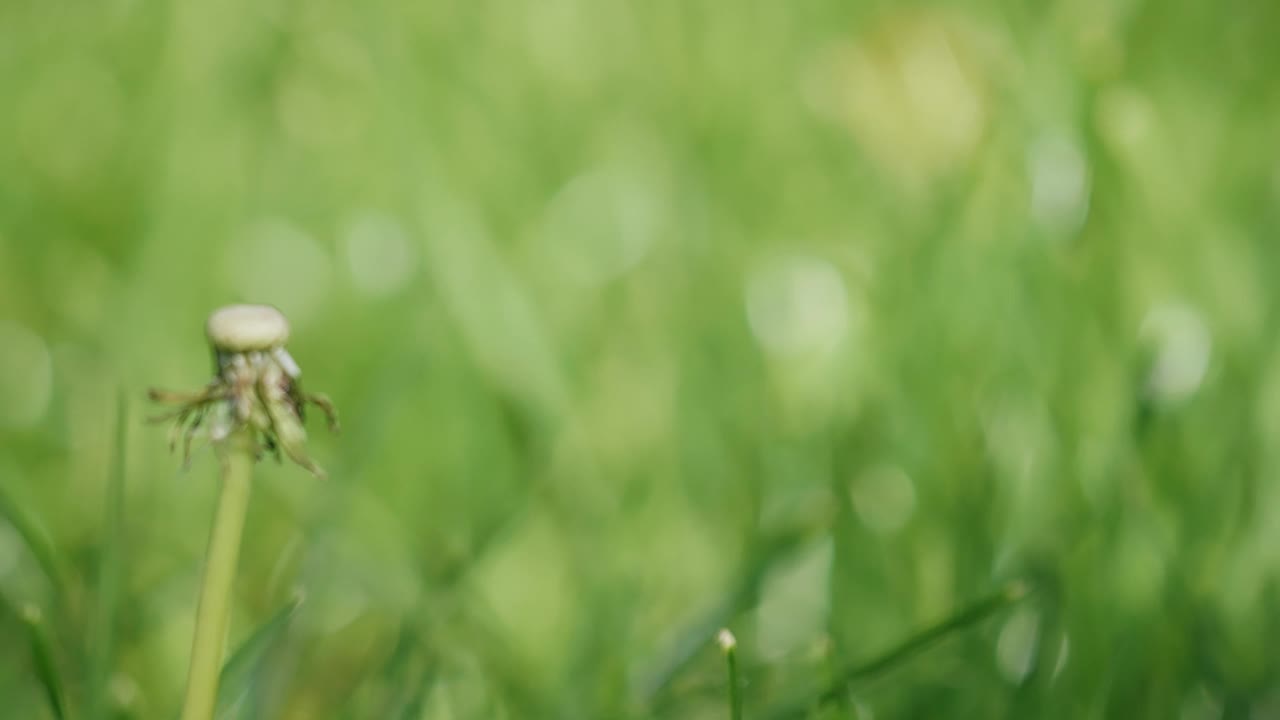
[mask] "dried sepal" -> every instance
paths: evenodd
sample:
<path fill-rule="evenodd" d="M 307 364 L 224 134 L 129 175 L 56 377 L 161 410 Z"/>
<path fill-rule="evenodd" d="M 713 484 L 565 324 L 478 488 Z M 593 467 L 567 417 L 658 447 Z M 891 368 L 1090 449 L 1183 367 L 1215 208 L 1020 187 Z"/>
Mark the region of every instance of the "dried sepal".
<path fill-rule="evenodd" d="M 262 306 L 232 306 L 215 312 L 210 319 L 206 329 L 213 348 L 217 374 L 209 384 L 196 392 L 176 392 L 153 389 L 149 394 L 153 401 L 177 406 L 174 410 L 155 417 L 153 421 L 171 423 L 169 437 L 171 452 L 182 442 L 184 466 L 188 463 L 194 439 L 204 437 L 215 443 L 223 442 L 236 428 L 251 428 L 258 458 L 269 452 L 279 460 L 282 453 L 320 478 L 325 475 L 305 452 L 304 406 L 309 403 L 320 407 L 333 431 L 338 429 L 337 413 L 332 403 L 325 395 L 304 393 L 300 386 L 301 369 L 282 345 L 288 334 L 288 325 L 276 309 Z"/>

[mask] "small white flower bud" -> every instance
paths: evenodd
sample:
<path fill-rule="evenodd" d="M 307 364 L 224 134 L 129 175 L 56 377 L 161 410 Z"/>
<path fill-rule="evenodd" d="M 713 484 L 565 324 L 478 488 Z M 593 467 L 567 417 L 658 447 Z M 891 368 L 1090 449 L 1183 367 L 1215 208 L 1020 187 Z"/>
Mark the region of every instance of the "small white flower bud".
<path fill-rule="evenodd" d="M 732 632 L 728 629 L 724 628 L 717 633 L 716 641 L 722 651 L 727 653 L 735 650 L 737 643 L 736 638 Z"/>

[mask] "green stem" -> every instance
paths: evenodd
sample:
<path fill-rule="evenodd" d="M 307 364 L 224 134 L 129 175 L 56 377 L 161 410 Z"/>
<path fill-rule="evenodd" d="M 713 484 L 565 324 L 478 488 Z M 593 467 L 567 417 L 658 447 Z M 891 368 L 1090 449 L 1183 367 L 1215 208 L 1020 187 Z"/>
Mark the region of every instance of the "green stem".
<path fill-rule="evenodd" d="M 127 395 L 121 389 L 117 402 L 114 459 L 106 490 L 103 551 L 97 572 L 97 599 L 89 643 L 88 674 L 88 720 L 101 720 L 109 716 L 108 682 L 115 653 L 116 634 L 115 627 L 125 549 L 123 526 L 128 419 Z"/>
<path fill-rule="evenodd" d="M 220 495 L 208 547 L 197 612 L 186 696 L 181 716 L 182 720 L 212 720 L 215 710 L 220 672 L 230 621 L 233 587 L 242 532 L 247 512 L 254 459 L 253 439 L 248 428 L 236 429 L 220 446 L 221 476 Z"/>
<path fill-rule="evenodd" d="M 729 720 L 743 720 L 743 706 L 738 675 L 738 666 L 736 652 L 737 641 L 734 635 L 728 628 L 724 628 L 717 634 L 717 642 L 726 659 L 728 682 Z"/>
<path fill-rule="evenodd" d="M 743 720 L 743 705 L 739 683 L 736 650 L 731 648 L 726 652 L 729 688 L 728 690 L 731 720 Z"/>

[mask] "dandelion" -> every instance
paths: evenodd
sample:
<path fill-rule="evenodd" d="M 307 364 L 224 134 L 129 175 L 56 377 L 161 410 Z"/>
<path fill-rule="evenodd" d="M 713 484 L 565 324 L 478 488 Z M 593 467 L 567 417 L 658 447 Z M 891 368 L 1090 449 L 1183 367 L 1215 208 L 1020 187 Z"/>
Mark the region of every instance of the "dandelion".
<path fill-rule="evenodd" d="M 283 347 L 290 333 L 287 321 L 276 308 L 253 305 L 235 305 L 219 309 L 211 315 L 205 329 L 214 354 L 216 376 L 201 390 L 189 393 L 151 390 L 151 399 L 178 406 L 159 420 L 171 421 L 170 442 L 172 448 L 182 439 L 184 463 L 189 461 L 192 440 L 203 435 L 214 445 L 221 465 L 220 491 L 202 578 L 182 720 L 210 720 L 215 712 L 219 677 L 230 618 L 232 589 L 249 497 L 253 463 L 267 452 L 279 459 L 281 453 L 319 477 L 324 473 L 305 453 L 304 409 L 312 403 L 325 412 L 331 428 L 337 429 L 336 412 L 325 396 L 305 393 L 301 387 L 299 366 Z"/>
<path fill-rule="evenodd" d="M 170 444 L 172 449 L 182 439 L 184 464 L 189 463 L 193 441 L 202 435 L 215 444 L 223 444 L 241 427 L 249 432 L 255 459 L 269 452 L 279 460 L 281 450 L 292 460 L 321 478 L 325 473 L 303 452 L 306 435 L 303 425 L 306 405 L 314 404 L 324 412 L 332 430 L 339 429 L 336 413 L 331 401 L 325 395 L 302 392 L 300 368 L 284 347 L 289 335 L 286 318 L 273 307 L 255 305 L 233 305 L 216 310 L 207 321 L 206 332 L 214 354 L 216 376 L 200 391 L 185 393 L 151 389 L 151 400 L 179 406 L 173 411 L 155 419 L 161 421 L 171 421 Z"/>

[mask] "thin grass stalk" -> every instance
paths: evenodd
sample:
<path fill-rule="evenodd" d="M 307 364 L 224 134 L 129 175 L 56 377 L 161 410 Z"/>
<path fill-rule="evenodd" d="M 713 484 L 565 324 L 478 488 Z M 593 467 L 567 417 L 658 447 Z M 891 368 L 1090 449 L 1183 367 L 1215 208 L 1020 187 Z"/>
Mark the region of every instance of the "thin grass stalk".
<path fill-rule="evenodd" d="M 717 636 L 717 642 L 726 660 L 728 686 L 727 695 L 730 720 L 743 720 L 743 707 L 736 650 L 737 645 L 736 638 L 731 631 L 726 628 L 721 630 Z"/>

